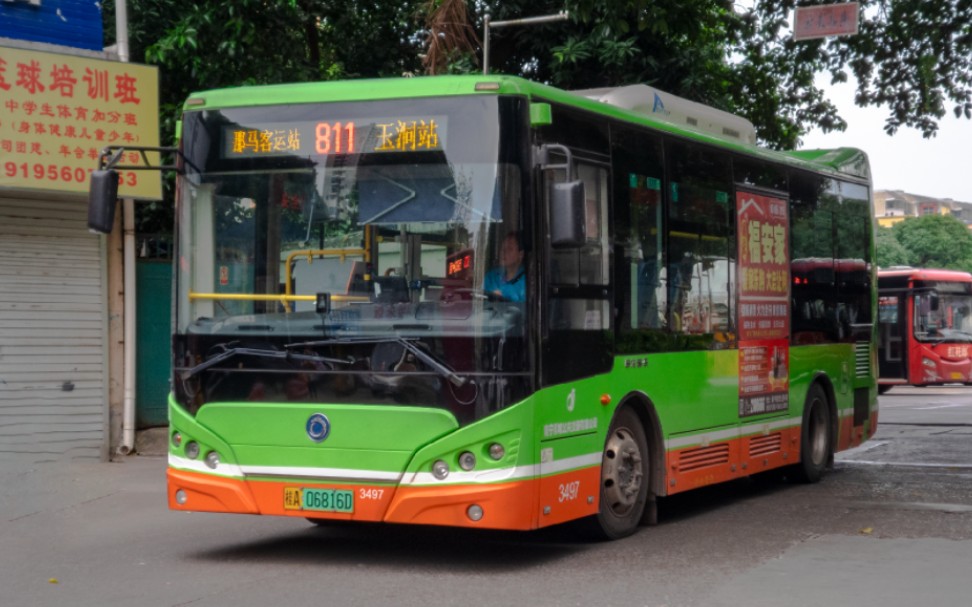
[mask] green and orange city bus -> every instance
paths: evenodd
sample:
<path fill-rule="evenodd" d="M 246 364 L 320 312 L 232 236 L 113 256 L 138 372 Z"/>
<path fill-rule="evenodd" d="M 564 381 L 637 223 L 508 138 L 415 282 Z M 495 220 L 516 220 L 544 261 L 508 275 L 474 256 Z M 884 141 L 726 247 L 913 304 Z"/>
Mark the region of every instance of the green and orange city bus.
<path fill-rule="evenodd" d="M 605 538 L 622 537 L 656 518 L 656 498 L 779 468 L 810 482 L 820 478 L 837 452 L 871 437 L 876 427 L 875 279 L 870 175 L 866 156 L 854 148 L 779 153 L 757 148 L 751 123 L 641 85 L 571 93 L 509 76 L 444 76 L 235 88 L 196 93 L 185 104 L 180 135 L 168 499 L 174 510 L 280 515 L 327 521 L 367 521 L 526 530 L 577 520 Z M 522 264 L 507 276 L 507 298 L 483 286 L 511 234 L 522 252 Z"/>

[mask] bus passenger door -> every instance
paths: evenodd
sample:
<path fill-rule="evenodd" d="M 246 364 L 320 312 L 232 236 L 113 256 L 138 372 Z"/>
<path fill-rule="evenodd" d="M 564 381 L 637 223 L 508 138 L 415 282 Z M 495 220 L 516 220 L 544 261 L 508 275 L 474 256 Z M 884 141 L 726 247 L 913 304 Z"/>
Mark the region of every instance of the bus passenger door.
<path fill-rule="evenodd" d="M 905 330 L 907 318 L 905 305 L 906 297 L 895 295 L 881 295 L 879 301 L 879 377 L 883 379 L 907 379 L 907 369 L 905 353 L 906 342 L 904 338 L 907 333 Z"/>
<path fill-rule="evenodd" d="M 572 161 L 568 157 L 562 165 L 569 168 L 544 171 L 545 206 L 552 236 L 546 245 L 545 300 L 544 311 L 542 383 L 547 386 L 607 372 L 612 366 L 613 309 L 611 305 L 610 258 L 608 231 L 608 208 L 609 174 L 607 166 L 582 160 Z M 568 200 L 556 191 L 561 186 L 574 188 L 572 242 L 557 241 L 555 221 L 559 221 L 568 209 L 557 207 Z"/>

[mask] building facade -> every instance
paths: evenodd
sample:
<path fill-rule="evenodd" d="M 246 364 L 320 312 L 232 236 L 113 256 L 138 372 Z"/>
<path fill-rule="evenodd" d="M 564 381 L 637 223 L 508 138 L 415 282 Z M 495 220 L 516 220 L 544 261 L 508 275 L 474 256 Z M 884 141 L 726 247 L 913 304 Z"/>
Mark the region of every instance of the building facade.
<path fill-rule="evenodd" d="M 31 460 L 108 459 L 112 444 L 111 363 L 118 336 L 110 335 L 111 322 L 118 322 L 118 306 L 111 304 L 121 285 L 109 289 L 109 276 L 119 272 L 120 255 L 109 255 L 109 239 L 87 231 L 87 174 L 96 167 L 101 150 L 110 145 L 158 145 L 158 97 L 156 69 L 110 61 L 102 49 L 100 8 L 95 2 L 39 2 L 17 1 L 0 3 L 0 161 L 0 451 L 6 457 L 22 456 Z M 147 184 L 141 189 L 127 192 L 132 197 L 158 197 L 160 187 Z"/>
<path fill-rule="evenodd" d="M 879 225 L 883 227 L 890 227 L 910 217 L 918 217 L 931 214 L 950 215 L 961 221 L 972 228 L 972 203 L 913 194 L 898 190 L 877 190 L 874 195 L 875 209 L 875 216 Z"/>

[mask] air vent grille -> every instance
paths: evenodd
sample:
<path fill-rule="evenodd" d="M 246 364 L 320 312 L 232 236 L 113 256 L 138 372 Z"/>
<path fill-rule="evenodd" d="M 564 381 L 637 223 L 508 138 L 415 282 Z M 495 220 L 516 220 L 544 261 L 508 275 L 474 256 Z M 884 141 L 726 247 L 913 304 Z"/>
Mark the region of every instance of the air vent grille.
<path fill-rule="evenodd" d="M 679 472 L 688 472 L 712 466 L 727 464 L 729 461 L 729 446 L 726 442 L 712 446 L 693 449 L 684 451 L 679 454 L 678 467 Z"/>

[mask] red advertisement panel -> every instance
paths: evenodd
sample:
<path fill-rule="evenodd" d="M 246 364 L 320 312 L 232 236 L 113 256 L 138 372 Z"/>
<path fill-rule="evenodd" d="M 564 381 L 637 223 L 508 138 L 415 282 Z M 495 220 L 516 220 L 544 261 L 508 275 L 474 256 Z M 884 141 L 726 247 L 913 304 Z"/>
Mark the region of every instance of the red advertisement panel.
<path fill-rule="evenodd" d="M 790 310 L 788 207 L 787 200 L 746 192 L 737 192 L 738 258 L 738 286 L 739 294 L 738 317 L 739 345 L 739 416 L 747 416 L 785 410 L 788 406 Z"/>

